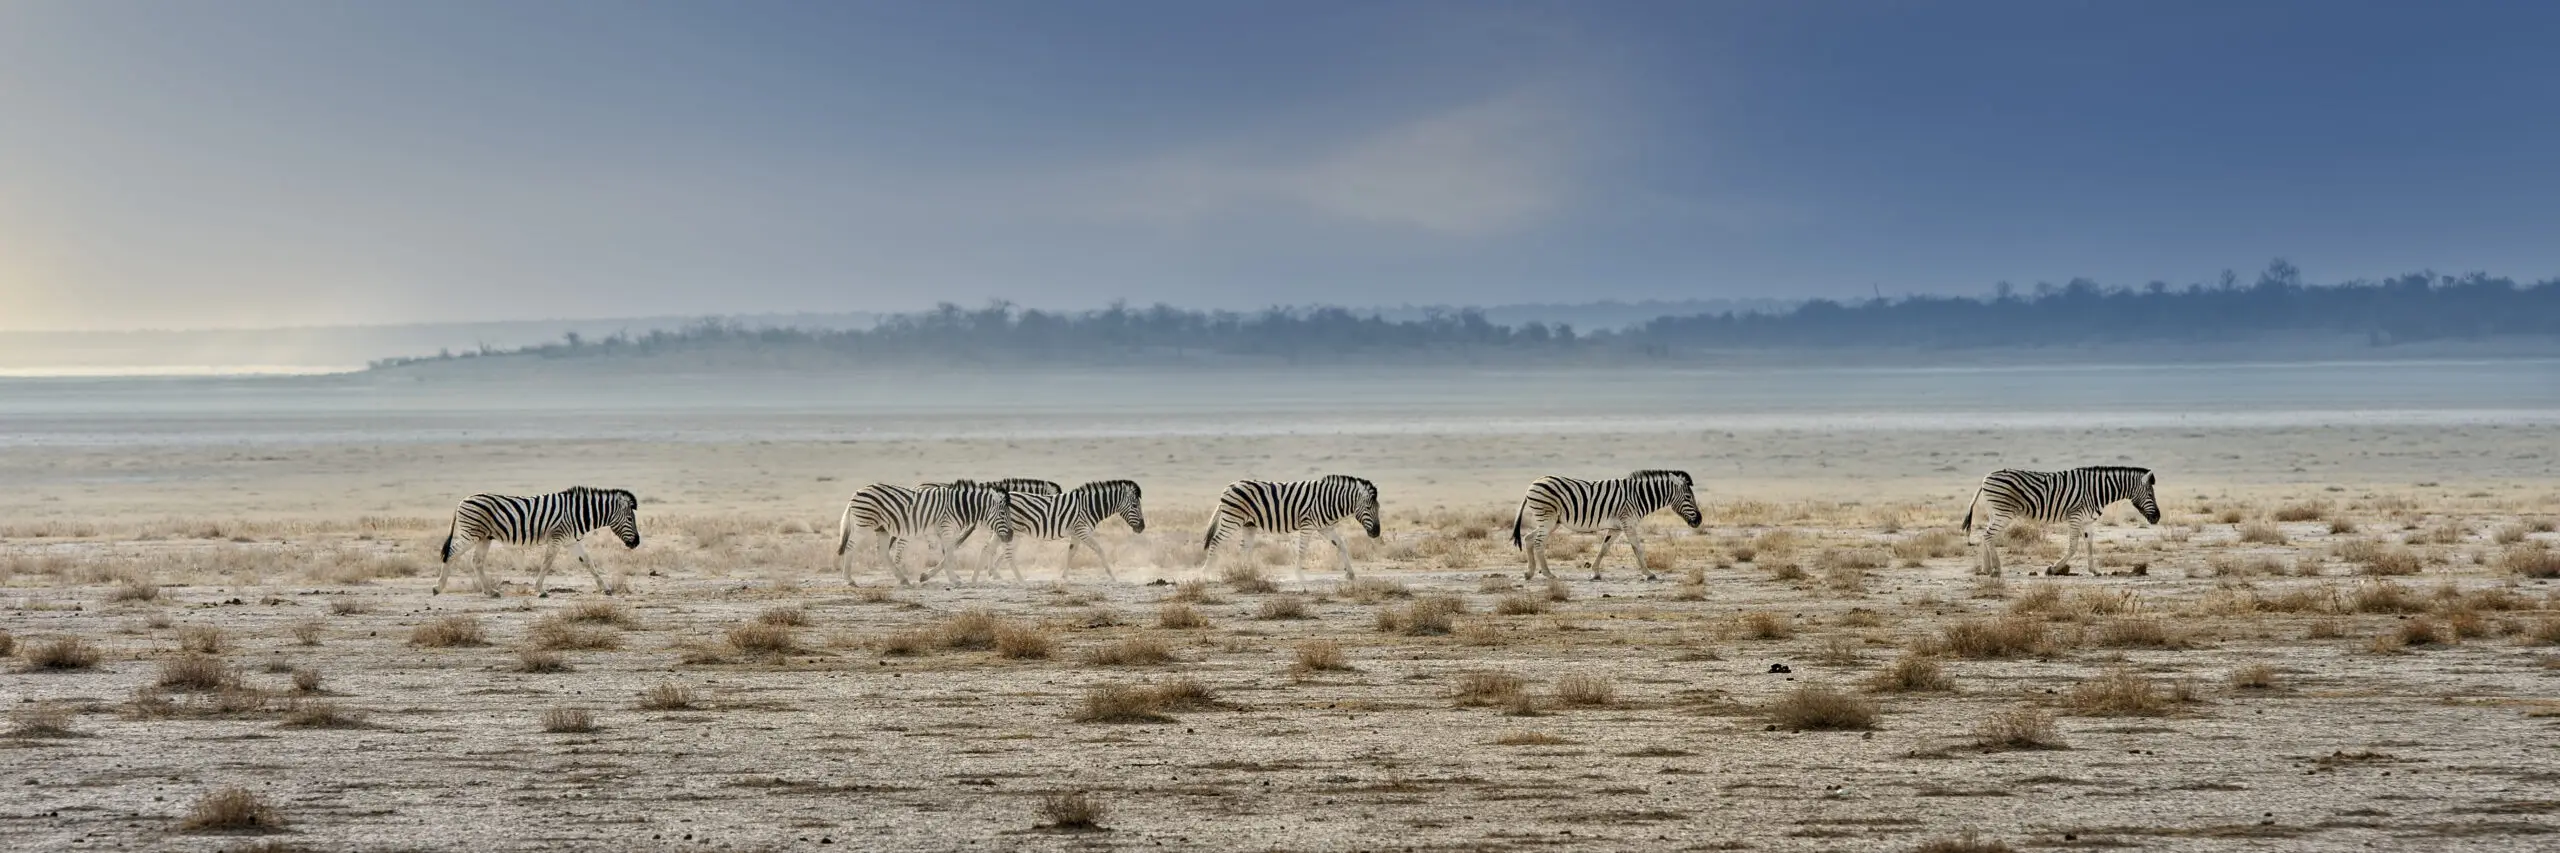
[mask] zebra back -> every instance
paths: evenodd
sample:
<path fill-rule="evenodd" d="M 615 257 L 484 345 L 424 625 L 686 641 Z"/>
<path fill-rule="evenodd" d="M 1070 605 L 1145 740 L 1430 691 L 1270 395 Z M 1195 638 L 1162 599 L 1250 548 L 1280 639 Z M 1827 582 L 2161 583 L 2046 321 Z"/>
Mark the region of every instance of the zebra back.
<path fill-rule="evenodd" d="M 1594 480 L 1549 476 L 1533 481 L 1515 517 L 1513 545 L 1523 547 L 1525 522 L 1532 516 L 1578 528 L 1595 528 L 1611 522 L 1632 521 L 1669 506 L 1692 528 L 1704 523 L 1695 497 L 1693 478 L 1685 471 L 1665 469 L 1643 469 L 1618 479 Z"/>
<path fill-rule="evenodd" d="M 458 504 L 448 537 L 442 546 L 440 559 L 450 561 L 456 542 L 501 541 L 513 544 L 539 544 L 578 538 L 599 528 L 610 528 L 628 548 L 637 548 L 641 541 L 635 516 L 639 501 L 632 491 L 578 486 L 559 492 L 541 495 L 520 496 L 485 493 L 472 495 Z"/>
<path fill-rule="evenodd" d="M 945 488 L 957 486 L 975 485 L 997 488 L 1016 494 L 1058 495 L 1064 491 L 1057 482 L 1031 478 L 1005 478 L 992 481 L 977 481 L 965 479 L 946 482 L 931 482 L 920 484 L 919 488 Z"/>
<path fill-rule="evenodd" d="M 1246 480 L 1233 483 L 1222 493 L 1219 507 L 1204 540 L 1204 548 L 1213 548 L 1224 530 L 1231 525 L 1273 530 L 1291 530 L 1335 524 L 1345 518 L 1356 518 L 1369 538 L 1380 537 L 1378 488 L 1367 479 L 1337 474 L 1310 481 L 1275 482 Z"/>
<path fill-rule="evenodd" d="M 2160 514 L 2156 499 L 2156 475 L 2148 469 L 2128 466 L 2092 466 L 2052 472 L 2002 469 L 1985 476 L 1978 492 L 1978 500 L 1988 500 L 1997 513 L 2045 521 L 2070 521 L 2082 515 L 2095 515 L 2117 501 L 2130 501 L 2148 522 L 2157 524 Z M 1970 508 L 1963 528 L 1971 531 L 1973 514 Z"/>

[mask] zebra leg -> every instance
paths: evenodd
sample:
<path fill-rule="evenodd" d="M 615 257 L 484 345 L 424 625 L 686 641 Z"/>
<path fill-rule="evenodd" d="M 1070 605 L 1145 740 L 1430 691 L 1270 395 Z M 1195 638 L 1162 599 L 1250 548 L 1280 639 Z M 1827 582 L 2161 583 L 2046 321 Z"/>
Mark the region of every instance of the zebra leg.
<path fill-rule="evenodd" d="M 1116 578 L 1106 551 L 1088 530 L 1079 537 L 1094 554 L 1106 576 L 1107 581 L 1116 583 Z M 1069 560 L 1071 564 L 1075 540 L 1071 539 L 1069 547 Z M 1065 570 L 1062 566 L 1061 579 L 1065 577 Z"/>
<path fill-rule="evenodd" d="M 902 559 L 904 543 L 901 538 L 885 535 L 881 547 L 883 564 L 892 572 L 902 587 L 914 584 L 904 568 Z"/>
<path fill-rule="evenodd" d="M 1647 580 L 1658 580 L 1656 573 L 1650 569 L 1646 561 L 1637 530 L 1633 526 L 1626 529 L 1626 540 L 1634 555 L 1637 567 Z"/>
<path fill-rule="evenodd" d="M 1523 576 L 1525 580 L 1532 580 L 1543 570 L 1552 579 L 1552 572 L 1545 566 L 1544 551 L 1547 529 L 1543 523 L 1532 521 L 1524 532 L 1523 547 L 1527 554 L 1529 565 Z"/>
<path fill-rule="evenodd" d="M 485 571 L 485 556 L 493 540 L 483 539 L 474 547 L 472 557 L 472 566 L 478 591 L 495 598 L 498 593 L 490 583 Z"/>
<path fill-rule="evenodd" d="M 1601 563 L 1609 549 L 1615 542 L 1621 531 L 1616 529 L 1610 529 L 1604 534 L 1604 538 L 1598 550 L 1593 556 L 1590 566 L 1592 573 L 1591 580 L 1595 581 L 1602 580 Z"/>
<path fill-rule="evenodd" d="M 2072 557 L 2078 553 L 2084 537 L 2085 526 L 2076 520 L 2067 536 L 2067 544 L 2065 553 L 2056 563 L 2046 569 L 2044 573 L 2049 576 L 2070 575 L 2071 571 L 2069 564 Z"/>
<path fill-rule="evenodd" d="M 2094 518 L 2091 524 L 2083 528 L 2088 574 L 2094 576 L 2098 574 L 2095 551 L 2094 538 Z"/>
<path fill-rule="evenodd" d="M 1986 520 L 1985 524 L 1981 527 L 1982 535 L 1981 549 L 1975 574 L 1998 576 L 2001 572 L 1996 543 L 2005 519 L 1995 511 Z"/>
<path fill-rule="evenodd" d="M 1334 527 L 1327 527 L 1324 532 L 1336 547 L 1341 558 L 1342 569 L 1346 580 L 1356 580 L 1356 576 L 1345 540 L 1338 528 Z"/>
<path fill-rule="evenodd" d="M 444 589 L 452 572 L 453 563 L 449 555 L 441 561 L 439 578 L 431 591 L 431 595 L 440 595 Z"/>
<path fill-rule="evenodd" d="M 601 594 L 612 595 L 615 591 L 608 587 L 601 575 L 599 570 L 594 566 L 588 553 L 583 547 L 583 540 L 573 540 L 573 552 L 580 564 L 589 571 L 596 584 L 597 589 Z"/>
<path fill-rule="evenodd" d="M 1303 570 L 1304 553 L 1308 531 L 1301 529 L 1292 534 L 1293 548 L 1293 556 L 1292 567 L 1296 581 L 1302 585 L 1306 582 Z"/>
<path fill-rule="evenodd" d="M 547 597 L 547 574 L 556 559 L 559 543 L 556 539 L 545 544 L 542 561 L 538 570 L 534 589 L 538 597 Z"/>

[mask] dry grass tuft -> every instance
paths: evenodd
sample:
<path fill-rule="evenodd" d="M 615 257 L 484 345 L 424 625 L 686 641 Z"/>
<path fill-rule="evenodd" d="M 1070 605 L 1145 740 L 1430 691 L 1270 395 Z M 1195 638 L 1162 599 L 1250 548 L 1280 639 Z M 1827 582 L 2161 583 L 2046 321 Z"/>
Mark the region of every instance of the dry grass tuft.
<path fill-rule="evenodd" d="M 2067 749 L 2051 714 L 2033 706 L 2022 705 L 1995 712 L 1983 720 L 1974 731 L 1974 745 L 1986 749 Z"/>
<path fill-rule="evenodd" d="M 1892 663 L 1870 677 L 1867 683 L 1869 689 L 1876 692 L 1948 692 L 1954 689 L 1953 683 L 1935 658 L 1922 654 L 1906 652 Z"/>
<path fill-rule="evenodd" d="M 1132 637 L 1086 650 L 1082 658 L 1086 664 L 1100 666 L 1146 666 L 1167 664 L 1176 660 L 1170 648 L 1163 640 L 1152 637 Z"/>
<path fill-rule="evenodd" d="M 160 687 L 183 691 L 211 691 L 235 683 L 236 677 L 232 670 L 219 659 L 206 655 L 192 653 L 184 656 L 163 661 L 156 683 Z"/>
<path fill-rule="evenodd" d="M 16 647 L 15 636 L 5 629 L 0 629 L 0 657 L 7 657 L 13 654 Z"/>
<path fill-rule="evenodd" d="M 308 667 L 301 667 L 291 670 L 291 681 L 296 692 L 306 694 L 313 694 L 321 692 L 323 681 L 323 675 L 319 670 Z"/>
<path fill-rule="evenodd" d="M 756 619 L 763 624 L 792 627 L 805 626 L 808 622 L 807 614 L 803 608 L 796 606 L 779 606 L 762 611 Z"/>
<path fill-rule="evenodd" d="M 289 707 L 279 725 L 291 728 L 325 729 L 362 728 L 366 726 L 365 715 L 332 702 L 296 702 Z"/>
<path fill-rule="evenodd" d="M 1116 683 L 1108 683 L 1089 688 L 1073 718 L 1076 722 L 1099 723 L 1152 723 L 1169 722 L 1173 719 L 1164 713 L 1165 701 L 1155 690 L 1149 687 Z"/>
<path fill-rule="evenodd" d="M 1376 628 L 1383 633 L 1399 633 L 1412 636 L 1426 636 L 1445 635 L 1451 632 L 1454 614 L 1465 612 L 1463 602 L 1452 596 L 1429 596 L 1417 600 L 1401 611 L 1389 608 L 1379 610 L 1376 617 Z"/>
<path fill-rule="evenodd" d="M 192 832 L 279 832 L 288 822 L 261 797 L 245 788 L 227 787 L 212 792 L 197 800 L 179 824 L 180 830 Z"/>
<path fill-rule="evenodd" d="M 531 648 L 519 650 L 518 671 L 528 673 L 553 673 L 566 672 L 572 669 L 561 655 L 553 651 Z"/>
<path fill-rule="evenodd" d="M 1409 588 L 1397 582 L 1374 578 L 1362 578 L 1343 584 L 1338 591 L 1344 598 L 1363 604 L 1373 604 L 1384 600 L 1410 598 L 1414 595 Z"/>
<path fill-rule="evenodd" d="M 853 593 L 857 601 L 865 603 L 887 603 L 896 601 L 893 588 L 882 586 L 855 588 Z"/>
<path fill-rule="evenodd" d="M 1820 651 L 1816 655 L 1817 662 L 1825 665 L 1842 667 L 1853 666 L 1861 662 L 1862 657 L 1860 653 L 1863 643 L 1859 638 L 1848 636 L 1832 636 L 1825 638 Z"/>
<path fill-rule="evenodd" d="M 318 646 L 326 630 L 326 622 L 316 617 L 306 617 L 295 621 L 289 625 L 288 631 L 298 644 L 305 646 Z"/>
<path fill-rule="evenodd" d="M 1767 611 L 1751 611 L 1743 614 L 1737 619 L 1741 634 L 1746 638 L 1760 640 L 1774 640 L 1790 638 L 1793 634 L 1792 622 L 1786 615 Z"/>
<path fill-rule="evenodd" d="M 371 607 L 363 600 L 348 596 L 338 596 L 330 600 L 330 612 L 334 615 L 344 616 L 351 615 L 359 615 L 371 612 Z"/>
<path fill-rule="evenodd" d="M 576 622 L 557 615 L 548 615 L 538 619 L 528 630 L 525 643 L 534 648 L 552 650 L 606 650 L 619 648 L 622 644 L 619 632 L 612 627 Z"/>
<path fill-rule="evenodd" d="M 636 706 L 642 710 L 665 711 L 695 708 L 699 698 L 689 686 L 671 681 L 665 681 L 652 686 L 641 692 Z"/>
<path fill-rule="evenodd" d="M 1296 620 L 1313 618 L 1308 611 L 1308 603 L 1305 598 L 1295 595 L 1283 595 L 1263 601 L 1259 607 L 1255 618 L 1262 620 Z"/>
<path fill-rule="evenodd" d="M 1204 604 L 1214 604 L 1223 603 L 1224 599 L 1219 596 L 1206 580 L 1195 579 L 1184 581 L 1177 585 L 1176 590 L 1169 600 L 1177 602 L 1184 602 Z"/>
<path fill-rule="evenodd" d="M 1503 615 L 1531 615 L 1545 612 L 1549 606 L 1544 597 L 1524 594 L 1515 594 L 1505 596 L 1497 601 L 1494 609 L 1496 613 Z"/>
<path fill-rule="evenodd" d="M 2423 557 L 2406 546 L 2367 539 L 2356 539 L 2340 543 L 2333 550 L 2333 554 L 2342 561 L 2357 566 L 2360 574 L 2378 576 L 2393 576 L 2417 574 L 2423 566 Z"/>
<path fill-rule="evenodd" d="M 1472 707 L 1505 705 L 1518 701 L 1526 692 L 1526 681 L 1508 671 L 1476 671 L 1463 674 L 1455 690 L 1454 701 L 1459 707 Z"/>
<path fill-rule="evenodd" d="M 36 702 L 23 704 L 11 710 L 9 716 L 13 726 L 7 733 L 10 737 L 25 738 L 70 738 L 82 735 L 71 727 L 75 712 L 71 705 L 61 702 Z"/>
<path fill-rule="evenodd" d="M 1564 602 L 1571 600 L 1571 592 L 1569 586 L 1559 578 L 1548 578 L 1545 587 L 1545 598 L 1551 602 Z"/>
<path fill-rule="evenodd" d="M 1231 589 L 1240 594 L 1265 594 L 1277 591 L 1277 584 L 1262 575 L 1258 567 L 1246 564 L 1235 564 L 1225 568 L 1221 578 Z"/>
<path fill-rule="evenodd" d="M 563 706 L 554 706 L 545 711 L 541 719 L 541 731 L 548 733 L 589 733 L 597 729 L 592 713 L 586 709 Z"/>
<path fill-rule="evenodd" d="M 1197 609 L 1185 603 L 1170 603 L 1161 607 L 1158 612 L 1158 628 L 1181 630 L 1208 628 L 1211 622 Z"/>
<path fill-rule="evenodd" d="M 2003 618 L 1963 620 L 1946 626 L 1940 639 L 1920 651 L 1941 652 L 1968 659 L 2005 659 L 2026 656 L 2047 656 L 2056 650 L 2045 623 L 2030 618 L 2007 617 Z"/>
<path fill-rule="evenodd" d="M 2389 581 L 2361 585 L 2347 602 L 2354 612 L 2391 614 L 2424 612 L 2428 607 L 2405 587 Z"/>
<path fill-rule="evenodd" d="M 562 618 L 573 622 L 610 625 L 627 628 L 636 626 L 636 621 L 621 603 L 609 600 L 583 600 L 575 603 L 561 610 L 558 615 Z"/>
<path fill-rule="evenodd" d="M 188 625 L 178 628 L 178 638 L 182 649 L 198 654 L 215 655 L 221 654 L 227 644 L 227 636 L 219 627 L 207 625 Z"/>
<path fill-rule="evenodd" d="M 916 656 L 925 654 L 940 645 L 941 635 L 936 632 L 921 630 L 905 630 L 886 635 L 877 642 L 877 649 L 885 656 Z"/>
<path fill-rule="evenodd" d="M 1302 678 L 1314 673 L 1332 671 L 1354 671 L 1354 667 L 1348 663 L 1339 644 L 1331 640 L 1318 639 L 1304 642 L 1295 647 L 1295 660 L 1291 668 L 1291 675 Z"/>
<path fill-rule="evenodd" d="M 1615 704 L 1616 698 L 1614 684 L 1606 677 L 1579 674 L 1561 676 L 1554 686 L 1554 696 L 1558 704 L 1577 707 L 1603 707 Z"/>
<path fill-rule="evenodd" d="M 2106 674 L 2077 683 L 2064 696 L 2064 704 L 2072 713 L 2082 716 L 2164 716 L 2177 712 L 2182 705 L 2195 701 L 2191 688 L 2184 684 L 2164 685 L 2126 669 L 2115 669 Z"/>
<path fill-rule="evenodd" d="M 2539 542 L 2508 547 L 2499 557 L 2498 566 L 2501 570 L 2524 577 L 2537 579 L 2560 578 L 2560 552 L 2556 552 Z"/>
<path fill-rule="evenodd" d="M 68 671 L 89 669 L 97 665 L 103 655 L 99 650 L 80 638 L 72 636 L 60 636 L 46 643 L 30 646 L 24 651 L 29 668 L 33 670 Z"/>
<path fill-rule="evenodd" d="M 2326 503 L 2315 501 L 2283 505 L 2270 514 L 2273 520 L 2279 522 L 2301 522 L 2322 520 L 2330 510 Z"/>
<path fill-rule="evenodd" d="M 943 648 L 980 650 L 993 648 L 996 643 L 996 634 L 1006 624 L 987 609 L 971 609 L 954 615 L 947 619 L 939 629 L 937 644 Z"/>
<path fill-rule="evenodd" d="M 1081 791 L 1049 795 L 1043 798 L 1040 809 L 1050 828 L 1068 831 L 1092 831 L 1100 829 L 1100 822 L 1108 813 L 1107 807 L 1099 800 Z"/>
<path fill-rule="evenodd" d="M 1872 700 L 1825 685 L 1807 684 L 1792 690 L 1770 703 L 1766 712 L 1772 723 L 1788 730 L 1868 730 L 1874 728 L 1880 714 L 1878 706 Z"/>
<path fill-rule="evenodd" d="M 788 626 L 760 621 L 744 622 L 731 628 L 726 633 L 725 638 L 729 646 L 741 652 L 759 654 L 781 655 L 797 651 L 799 647 L 795 634 Z"/>
<path fill-rule="evenodd" d="M 147 602 L 157 600 L 160 594 L 160 588 L 154 583 L 146 579 L 138 578 L 127 578 L 109 592 L 108 602 Z"/>
<path fill-rule="evenodd" d="M 2159 618 L 2137 617 L 2108 620 L 2097 632 L 2097 645 L 2109 648 L 2185 649 L 2194 647 L 2200 643 L 2193 633 Z"/>
<path fill-rule="evenodd" d="M 1048 632 L 1036 627 L 1017 625 L 1008 625 L 999 629 L 996 635 L 996 650 L 1001 658 L 1021 660 L 1049 659 L 1054 653 L 1054 640 Z"/>
<path fill-rule="evenodd" d="M 2272 689 L 2276 684 L 2278 672 L 2275 667 L 2265 664 L 2252 664 L 2234 670 L 2229 677 L 2229 684 L 2236 689 L 2259 690 Z"/>
<path fill-rule="evenodd" d="M 2014 615 L 2058 615 L 2065 612 L 2062 590 L 2058 585 L 2050 582 L 2038 582 L 2030 585 L 2010 602 L 2009 612 Z"/>
<path fill-rule="evenodd" d="M 462 615 L 444 617 L 418 625 L 412 631 L 409 641 L 412 645 L 431 648 L 482 646 L 487 644 L 483 625 L 477 617 Z"/>
<path fill-rule="evenodd" d="M 2252 522 L 2242 525 L 2237 529 L 2238 541 L 2251 544 L 2282 545 L 2289 543 L 2289 539 L 2281 528 L 2273 524 L 2262 522 Z"/>

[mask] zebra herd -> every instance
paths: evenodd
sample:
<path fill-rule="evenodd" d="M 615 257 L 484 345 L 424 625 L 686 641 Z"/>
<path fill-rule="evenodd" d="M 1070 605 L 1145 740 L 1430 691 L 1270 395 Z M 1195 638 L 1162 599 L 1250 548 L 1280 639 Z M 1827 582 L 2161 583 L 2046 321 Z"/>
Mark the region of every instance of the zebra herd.
<path fill-rule="evenodd" d="M 1092 551 L 1107 579 L 1117 581 L 1108 554 L 1095 534 L 1098 526 L 1117 515 L 1134 534 L 1146 531 L 1141 487 L 1128 479 L 1090 482 L 1069 490 L 1044 479 L 928 482 L 915 487 L 876 483 L 854 493 L 842 513 L 835 559 L 849 587 L 855 584 L 850 550 L 857 529 L 877 537 L 881 558 L 902 585 L 929 581 L 979 527 L 992 535 L 972 576 L 1024 578 L 1014 560 L 1019 536 L 1070 543 L 1059 577 L 1066 578 L 1079 544 Z M 1704 523 L 1693 479 L 1687 471 L 1647 468 L 1617 479 L 1589 480 L 1551 476 L 1531 482 L 1515 517 L 1511 540 L 1529 559 L 1525 578 L 1552 577 L 1545 544 L 1557 529 L 1604 534 L 1588 568 L 1599 581 L 1601 559 L 1622 536 L 1648 580 L 1655 577 L 1645 560 L 1638 522 L 1668 507 L 1694 530 Z M 578 487 L 537 497 L 475 494 L 458 505 L 439 560 L 445 564 L 433 592 L 445 590 L 458 541 L 470 554 L 478 590 L 497 596 L 482 567 L 492 541 L 545 547 L 534 586 L 539 594 L 560 545 L 566 542 L 602 592 L 612 592 L 586 553 L 581 539 L 596 529 L 610 528 L 629 549 L 640 546 L 636 496 L 628 490 Z M 1971 534 L 1977 510 L 1987 505 L 1977 573 L 1999 574 L 1998 534 L 2012 519 L 2067 523 L 2071 544 L 2046 575 L 2070 574 L 2069 561 L 2087 543 L 2089 571 L 2097 572 L 2091 525 L 2111 504 L 2129 501 L 2148 524 L 2159 522 L 2155 475 L 2144 467 L 2100 466 L 2050 472 L 2003 469 L 1985 476 L 1968 506 L 1962 529 Z M 1220 543 L 1236 539 L 1241 555 L 1249 560 L 1255 531 L 1287 532 L 1293 536 L 1294 571 L 1301 584 L 1307 538 L 1320 533 L 1335 545 L 1345 578 L 1357 577 L 1339 524 L 1350 518 L 1373 540 L 1381 536 L 1379 489 L 1367 479 L 1336 474 L 1309 481 L 1236 481 L 1221 492 L 1203 542 L 1203 553 L 1213 558 Z M 933 565 L 911 580 L 903 566 L 904 545 L 916 539 L 930 539 L 938 555 Z"/>

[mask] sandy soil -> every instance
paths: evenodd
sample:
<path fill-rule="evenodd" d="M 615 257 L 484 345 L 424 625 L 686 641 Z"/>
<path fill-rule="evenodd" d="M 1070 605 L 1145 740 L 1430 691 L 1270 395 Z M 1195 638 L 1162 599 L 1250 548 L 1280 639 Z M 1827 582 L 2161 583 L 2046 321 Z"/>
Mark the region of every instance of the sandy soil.
<path fill-rule="evenodd" d="M 2545 576 L 2560 510 L 2560 422 L 2546 417 L 2386 416 L 2366 420 L 2071 418 L 1756 424 L 1745 415 L 1456 430 L 1421 421 L 1240 430 L 1106 430 L 932 436 L 927 428 L 846 432 L 741 413 L 714 429 L 557 438 L 380 432 L 379 424 L 132 421 L 161 432 L 0 444 L 0 625 L 14 647 L 1 667 L 0 849 L 1285 849 L 1907 849 L 1969 833 L 2012 848 L 2512 850 L 2545 845 L 2560 826 L 2560 585 Z M 840 501 L 860 483 L 965 476 L 1138 479 L 1147 486 L 1150 531 L 1107 530 L 1120 582 L 1082 562 L 1059 584 L 1060 544 L 1025 547 L 1026 581 L 900 588 L 866 562 L 854 590 L 827 569 Z M 642 549 L 591 542 L 599 563 L 629 587 L 605 622 L 564 621 L 601 597 L 566 557 L 536 598 L 525 552 L 497 549 L 505 596 L 428 595 L 451 501 L 476 490 L 546 491 L 574 483 L 630 487 L 644 495 Z M 1953 524 L 1987 468 L 2143 464 L 2162 472 L 2164 524 L 2139 527 L 2121 507 L 2099 532 L 2103 577 L 1981 579 Z M 1653 465 L 1692 469 L 1708 508 L 1703 531 L 1652 520 L 1653 581 L 1616 551 L 1603 580 L 1521 583 L 1506 529 L 1521 486 L 1540 473 L 1600 475 Z M 1298 582 L 1268 539 L 1256 560 L 1272 592 L 1197 554 L 1207 503 L 1225 481 L 1331 471 L 1376 479 L 1389 509 L 1386 538 L 1353 543 L 1364 585 L 1316 569 Z M 1186 680 L 1214 697 L 1153 722 L 1078 722 L 1095 689 Z M 190 831 L 182 822 L 199 797 L 232 785 L 258 793 L 290 824 L 272 835 Z M 1046 798 L 1081 790 L 1108 809 L 1094 831 L 1050 827 Z M 1847 728 L 1803 730 L 1807 685 L 1840 690 Z M 456 615 L 478 620 L 480 645 L 421 645 L 419 630 Z M 55 671 L 40 662 L 66 636 L 98 650 L 95 666 Z M 1905 691 L 1878 679 L 1930 662 L 1953 689 Z M 2050 536 L 2008 546 L 2012 573 L 2060 553 Z M 1352 669 L 1299 670 L 1307 645 L 1328 640 Z M 588 711 L 595 731 L 545 732 L 555 708 Z M 645 708 L 646 693 L 672 683 L 693 694 L 689 708 Z M 1172 660 L 1131 666 L 1101 659 L 1154 641 Z M 1005 628 L 1014 652 L 980 646 L 970 612 Z M 1454 597 L 1447 632 L 1399 628 Z M 1593 537 L 1561 537 L 1558 562 L 1587 560 Z M 797 609 L 797 625 L 741 630 L 774 609 Z M 1164 627 L 1168 604 L 1196 610 L 1205 627 Z M 1513 674 L 1522 692 L 1461 700 Z M 1296 596 L 1309 619 L 1258 618 Z M 557 655 L 565 671 L 527 671 L 527 653 Z M 2023 720 L 2032 748 L 1984 726 Z"/>

